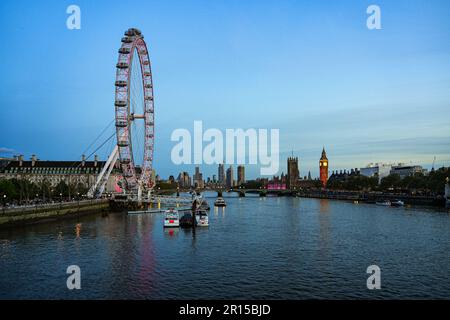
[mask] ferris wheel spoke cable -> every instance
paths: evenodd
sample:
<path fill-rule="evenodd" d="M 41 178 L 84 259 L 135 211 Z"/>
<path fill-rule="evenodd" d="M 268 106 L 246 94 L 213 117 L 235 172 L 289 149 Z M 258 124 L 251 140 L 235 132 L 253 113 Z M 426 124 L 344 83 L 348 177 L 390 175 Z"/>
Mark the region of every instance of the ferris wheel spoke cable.
<path fill-rule="evenodd" d="M 135 124 L 135 128 L 136 134 L 137 145 L 142 145 L 144 144 L 143 137 L 145 133 L 144 130 L 144 125 L 140 122 Z M 140 163 L 142 164 L 144 159 L 144 151 L 142 148 L 138 148 L 136 152 L 136 155 L 139 162 Z"/>
<path fill-rule="evenodd" d="M 136 59 L 133 61 L 131 73 L 130 98 L 131 110 L 134 115 L 141 115 L 145 114 L 144 100 L 142 82 L 142 73 L 140 67 L 140 65 L 136 63 Z M 132 145 L 140 146 L 143 142 L 140 136 L 144 134 L 143 127 L 135 117 L 131 123 L 131 133 Z M 144 157 L 144 152 L 140 148 L 132 150 L 133 156 L 137 161 L 139 163 L 143 163 Z"/>
<path fill-rule="evenodd" d="M 131 99 L 132 113 L 136 114 L 137 113 L 141 111 L 138 107 L 139 102 L 141 97 L 143 98 L 141 94 L 140 90 L 136 89 L 139 87 L 138 79 L 139 75 L 137 74 L 138 72 L 134 69 L 138 69 L 137 68 L 133 68 L 133 72 L 131 90 Z"/>
<path fill-rule="evenodd" d="M 142 139 L 142 135 L 144 134 L 143 130 L 142 125 L 136 123 L 135 126 L 134 130 L 136 131 L 136 136 L 135 134 L 137 145 L 141 145 L 141 143 L 143 143 Z M 139 163 L 142 163 L 143 161 L 143 150 L 139 149 L 136 152 L 137 160 L 138 158 Z"/>

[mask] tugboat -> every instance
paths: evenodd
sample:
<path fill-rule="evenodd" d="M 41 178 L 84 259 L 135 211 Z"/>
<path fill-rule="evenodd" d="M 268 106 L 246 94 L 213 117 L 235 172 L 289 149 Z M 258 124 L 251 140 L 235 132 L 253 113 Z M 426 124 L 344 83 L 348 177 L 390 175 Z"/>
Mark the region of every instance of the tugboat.
<path fill-rule="evenodd" d="M 180 220 L 180 227 L 185 228 L 192 228 L 193 226 L 192 215 L 191 213 L 187 213 L 183 215 Z M 195 221 L 196 226 L 197 225 L 197 221 Z"/>
<path fill-rule="evenodd" d="M 218 197 L 220 198 L 217 198 L 214 204 L 215 207 L 226 207 L 226 205 L 225 201 L 222 197 Z"/>
<path fill-rule="evenodd" d="M 196 216 L 197 226 L 202 227 L 208 227 L 209 225 L 209 221 L 207 211 L 201 209 L 196 212 Z"/>
<path fill-rule="evenodd" d="M 170 209 L 165 211 L 164 226 L 164 228 L 175 228 L 180 226 L 180 222 L 179 215 L 178 211 L 174 209 Z"/>

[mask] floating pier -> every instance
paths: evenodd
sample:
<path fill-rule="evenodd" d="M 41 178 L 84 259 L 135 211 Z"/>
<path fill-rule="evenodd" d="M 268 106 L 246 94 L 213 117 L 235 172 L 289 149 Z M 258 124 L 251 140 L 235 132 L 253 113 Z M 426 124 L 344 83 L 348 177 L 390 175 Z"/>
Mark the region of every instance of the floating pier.
<path fill-rule="evenodd" d="M 167 210 L 165 209 L 149 209 L 147 210 L 129 211 L 126 213 L 129 215 L 148 214 L 159 213 L 163 213 Z M 180 208 L 176 208 L 176 210 L 181 211 L 190 211 L 193 209 L 190 207 L 182 207 Z"/>

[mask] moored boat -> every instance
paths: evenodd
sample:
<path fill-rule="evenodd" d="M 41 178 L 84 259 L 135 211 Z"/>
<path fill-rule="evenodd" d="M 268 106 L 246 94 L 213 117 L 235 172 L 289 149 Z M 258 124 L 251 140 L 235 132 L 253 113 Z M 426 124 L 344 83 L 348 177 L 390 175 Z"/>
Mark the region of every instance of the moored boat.
<path fill-rule="evenodd" d="M 205 227 L 209 226 L 209 222 L 208 215 L 206 210 L 199 210 L 196 212 L 196 216 L 197 226 L 201 227 Z"/>
<path fill-rule="evenodd" d="M 180 219 L 180 227 L 185 228 L 189 228 L 193 227 L 193 223 L 192 214 L 190 213 L 185 213 Z M 197 224 L 197 221 L 194 222 Z"/>
<path fill-rule="evenodd" d="M 404 202 L 400 200 L 399 200 L 395 199 L 397 200 L 392 200 L 391 202 L 391 206 L 396 207 L 400 207 L 404 206 Z"/>
<path fill-rule="evenodd" d="M 175 227 L 175 228 L 180 226 L 180 222 L 179 215 L 178 211 L 174 209 L 170 209 L 165 211 L 164 222 L 164 228 L 171 228 Z"/>
<path fill-rule="evenodd" d="M 383 206 L 391 206 L 391 201 L 387 200 L 382 200 L 384 201 L 378 201 L 377 200 L 376 205 Z"/>
<path fill-rule="evenodd" d="M 226 207 L 226 203 L 224 199 L 221 197 L 219 197 L 219 199 L 218 197 L 214 203 L 214 206 L 217 207 Z"/>

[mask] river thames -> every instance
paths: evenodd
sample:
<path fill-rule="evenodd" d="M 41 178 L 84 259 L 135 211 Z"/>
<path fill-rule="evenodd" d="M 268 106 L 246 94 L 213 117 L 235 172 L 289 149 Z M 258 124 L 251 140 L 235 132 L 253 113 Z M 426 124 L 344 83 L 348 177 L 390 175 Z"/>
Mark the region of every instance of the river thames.
<path fill-rule="evenodd" d="M 195 230 L 164 230 L 162 214 L 128 215 L 121 213 L 100 214 L 25 227 L 20 229 L 0 231 L 0 299 L 6 299 L 257 299 L 420 299 L 450 299 L 450 215 L 439 210 L 416 207 L 396 208 L 339 201 L 282 197 L 261 198 L 250 195 L 242 199 L 233 194 L 224 194 L 228 206 L 224 209 L 212 208 L 210 212 L 210 227 Z M 367 290 L 367 267 L 375 264 L 381 268 L 381 290 Z M 81 290 L 68 290 L 66 269 L 70 265 L 78 265 L 81 269 Z M 215 195 L 206 193 L 205 196 L 212 207 Z"/>

